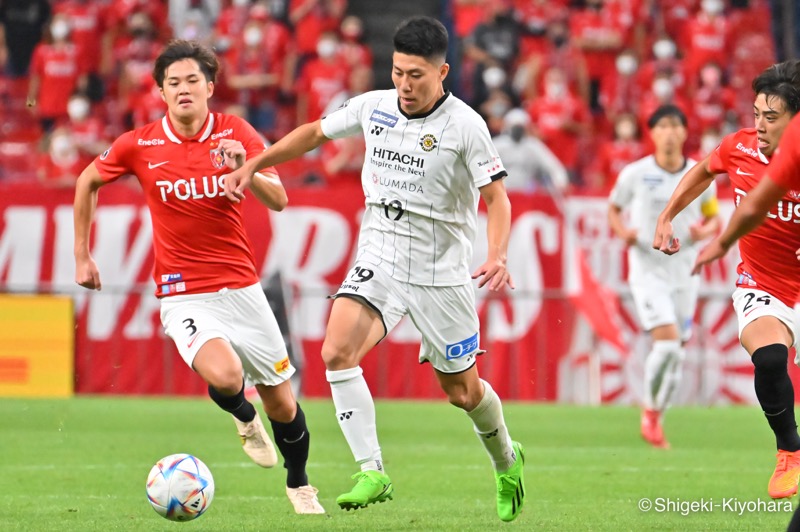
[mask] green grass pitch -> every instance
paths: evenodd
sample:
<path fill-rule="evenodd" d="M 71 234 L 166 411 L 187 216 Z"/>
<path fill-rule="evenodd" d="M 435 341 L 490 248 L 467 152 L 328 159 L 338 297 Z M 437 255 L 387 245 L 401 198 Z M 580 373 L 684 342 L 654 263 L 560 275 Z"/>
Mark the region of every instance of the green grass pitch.
<path fill-rule="evenodd" d="M 784 506 L 773 512 L 755 505 L 770 502 L 765 489 L 774 464 L 774 441 L 758 408 L 676 408 L 668 413 L 666 428 L 673 447 L 670 451 L 651 450 L 638 437 L 638 411 L 632 408 L 610 407 L 596 408 L 506 403 L 506 419 L 514 437 L 526 445 L 527 503 L 522 515 L 512 524 L 500 523 L 494 509 L 494 481 L 489 462 L 465 415 L 445 403 L 377 402 L 378 424 L 387 470 L 395 485 L 395 500 L 354 512 L 342 512 L 334 503 L 336 495 L 349 489 L 355 468 L 328 401 L 302 401 L 312 435 L 309 474 L 328 513 L 323 516 L 295 516 L 284 493 L 284 469 L 264 470 L 250 463 L 240 448 L 232 420 L 207 400 L 80 397 L 72 400 L 0 400 L 0 531 L 103 531 L 116 530 L 247 531 L 314 530 L 554 530 L 785 530 L 793 508 Z M 190 523 L 170 523 L 153 512 L 143 495 L 146 476 L 155 460 L 177 451 L 195 454 L 209 466 L 217 483 L 214 501 L 205 515 Z M 642 511 L 637 507 L 642 498 L 678 505 L 669 512 Z M 691 502 L 706 504 L 705 511 L 684 511 Z M 730 508 L 737 502 L 751 506 L 742 513 Z"/>

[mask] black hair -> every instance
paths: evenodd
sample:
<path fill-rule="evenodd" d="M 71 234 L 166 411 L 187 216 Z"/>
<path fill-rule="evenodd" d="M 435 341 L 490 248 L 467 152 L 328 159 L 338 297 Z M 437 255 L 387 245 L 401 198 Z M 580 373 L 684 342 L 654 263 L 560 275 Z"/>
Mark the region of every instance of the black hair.
<path fill-rule="evenodd" d="M 671 104 L 667 104 L 659 107 L 654 111 L 648 119 L 647 124 L 648 128 L 651 129 L 663 118 L 668 117 L 674 117 L 678 119 L 683 127 L 687 127 L 688 122 L 685 114 L 678 106 Z"/>
<path fill-rule="evenodd" d="M 416 16 L 407 19 L 400 23 L 396 29 L 393 41 L 395 51 L 403 54 L 419 56 L 428 60 L 436 58 L 444 60 L 447 54 L 448 42 L 448 33 L 444 26 L 436 19 L 424 16 Z"/>
<path fill-rule="evenodd" d="M 169 42 L 156 59 L 152 74 L 153 78 L 156 82 L 158 87 L 163 88 L 167 68 L 174 63 L 186 59 L 194 59 L 208 82 L 215 82 L 217 73 L 220 67 L 219 60 L 211 49 L 195 41 L 184 40 L 176 39 Z"/>
<path fill-rule="evenodd" d="M 768 97 L 778 97 L 784 101 L 787 110 L 792 116 L 800 110 L 800 60 L 789 60 L 769 67 L 753 80 L 752 88 L 756 96 L 763 94 Z"/>

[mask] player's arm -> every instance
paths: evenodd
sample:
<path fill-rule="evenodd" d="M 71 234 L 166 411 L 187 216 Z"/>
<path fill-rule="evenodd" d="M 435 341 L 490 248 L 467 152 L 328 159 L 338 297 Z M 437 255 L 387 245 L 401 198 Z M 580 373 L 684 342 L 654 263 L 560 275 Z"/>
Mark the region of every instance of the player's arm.
<path fill-rule="evenodd" d="M 270 209 L 276 211 L 282 211 L 288 203 L 288 197 L 285 189 L 277 173 L 267 171 L 263 172 L 256 172 L 253 178 L 250 188 L 258 200 Z"/>
<path fill-rule="evenodd" d="M 81 286 L 90 289 L 101 290 L 101 285 L 99 271 L 96 264 L 91 255 L 89 243 L 91 226 L 97 202 L 99 188 L 106 183 L 102 178 L 94 163 L 90 163 L 78 177 L 75 188 L 74 209 L 74 252 L 76 268 L 75 281 Z"/>
<path fill-rule="evenodd" d="M 730 221 L 724 231 L 699 253 L 692 273 L 699 273 L 702 266 L 720 258 L 724 256 L 732 245 L 740 238 L 759 226 L 764 220 L 770 208 L 774 205 L 787 193 L 787 189 L 778 184 L 767 176 L 764 176 L 753 190 L 744 197 L 734 211 Z"/>
<path fill-rule="evenodd" d="M 608 217 L 609 225 L 615 235 L 626 243 L 627 246 L 632 246 L 636 244 L 637 240 L 637 230 L 629 228 L 624 224 L 622 213 L 622 207 L 612 202 L 609 202 Z"/>
<path fill-rule="evenodd" d="M 267 150 L 247 161 L 238 169 L 225 176 L 224 189 L 226 197 L 231 201 L 238 202 L 244 198 L 244 191 L 251 186 L 253 175 L 259 170 L 294 159 L 318 147 L 328 140 L 321 129 L 321 120 L 301 125 L 271 146 Z"/>
<path fill-rule="evenodd" d="M 511 224 L 511 206 L 502 178 L 478 189 L 487 207 L 487 229 L 488 255 L 486 260 L 472 275 L 473 280 L 482 277 L 477 286 L 482 287 L 488 283 L 490 290 L 499 291 L 506 283 L 513 289 L 515 284 L 506 268 L 507 253 Z"/>
<path fill-rule="evenodd" d="M 672 220 L 688 205 L 702 194 L 714 180 L 715 174 L 710 171 L 710 160 L 711 154 L 694 166 L 685 174 L 672 194 L 666 206 L 659 216 L 658 219 L 652 247 L 670 255 L 679 251 L 680 243 L 677 239 L 673 239 L 673 231 Z M 715 230 L 712 225 L 707 226 L 708 231 L 703 229 L 704 236 L 701 240 L 715 234 L 719 229 L 719 221 L 717 217 L 713 218 L 715 222 L 708 218 L 703 223 L 717 224 Z"/>

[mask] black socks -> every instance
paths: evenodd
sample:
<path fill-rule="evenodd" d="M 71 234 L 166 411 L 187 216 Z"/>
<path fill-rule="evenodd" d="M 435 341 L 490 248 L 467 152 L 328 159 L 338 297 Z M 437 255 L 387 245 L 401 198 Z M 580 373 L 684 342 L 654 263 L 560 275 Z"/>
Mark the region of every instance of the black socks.
<path fill-rule="evenodd" d="M 755 392 L 769 424 L 775 435 L 778 449 L 791 452 L 800 450 L 800 436 L 798 436 L 794 410 L 794 389 L 787 370 L 788 348 L 781 344 L 774 344 L 758 348 L 752 355 L 752 362 L 755 366 L 754 381 Z"/>
<path fill-rule="evenodd" d="M 256 415 L 255 407 L 250 402 L 246 400 L 244 393 L 244 382 L 241 389 L 237 394 L 232 396 L 224 395 L 209 385 L 208 390 L 209 395 L 214 402 L 221 408 L 226 411 L 231 413 L 238 420 L 246 423 L 252 421 Z"/>
<path fill-rule="evenodd" d="M 270 419 L 276 445 L 284 458 L 284 466 L 287 470 L 287 487 L 294 488 L 307 485 L 308 481 L 305 469 L 309 451 L 310 436 L 307 428 L 304 414 L 298 402 L 295 419 L 288 423 L 282 423 Z"/>

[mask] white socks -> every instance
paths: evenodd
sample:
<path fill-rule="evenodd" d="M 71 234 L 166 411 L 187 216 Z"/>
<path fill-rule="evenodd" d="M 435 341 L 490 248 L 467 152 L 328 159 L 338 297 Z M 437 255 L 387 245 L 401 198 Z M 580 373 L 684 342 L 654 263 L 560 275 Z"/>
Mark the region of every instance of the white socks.
<path fill-rule="evenodd" d="M 652 350 L 648 355 L 645 364 L 645 378 L 644 405 L 646 409 L 662 412 L 669 406 L 671 399 L 681 380 L 683 361 L 685 353 L 679 340 L 658 340 L 653 342 Z"/>
<path fill-rule="evenodd" d="M 483 398 L 475 408 L 467 413 L 473 422 L 475 431 L 490 457 L 496 471 L 504 471 L 510 468 L 515 461 L 511 440 L 505 423 L 500 399 L 488 382 L 481 380 L 484 388 Z"/>
<path fill-rule="evenodd" d="M 361 368 L 357 366 L 349 369 L 332 371 L 326 371 L 326 377 L 330 385 L 337 418 L 341 429 L 357 463 L 359 463 L 362 471 L 369 470 L 383 471 L 381 452 L 377 436 L 374 402 L 366 382 Z"/>

